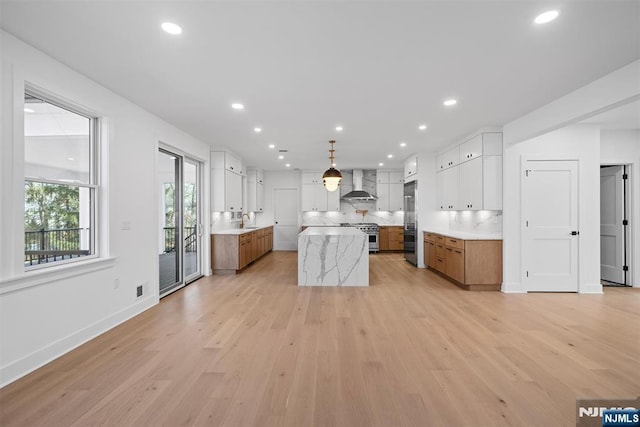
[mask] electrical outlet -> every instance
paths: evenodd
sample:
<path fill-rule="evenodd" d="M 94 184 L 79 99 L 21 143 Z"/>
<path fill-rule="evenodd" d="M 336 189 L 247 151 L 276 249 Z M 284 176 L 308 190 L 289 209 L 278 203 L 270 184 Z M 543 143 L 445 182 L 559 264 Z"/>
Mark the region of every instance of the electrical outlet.
<path fill-rule="evenodd" d="M 137 286 L 137 297 L 139 297 L 143 295 L 143 286 L 141 285 L 139 286 Z"/>

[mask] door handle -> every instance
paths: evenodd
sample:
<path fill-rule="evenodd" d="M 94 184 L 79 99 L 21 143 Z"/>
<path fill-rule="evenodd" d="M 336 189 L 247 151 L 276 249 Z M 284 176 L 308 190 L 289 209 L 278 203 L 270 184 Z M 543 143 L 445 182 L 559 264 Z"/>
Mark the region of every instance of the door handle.
<path fill-rule="evenodd" d="M 571 231 L 570 235 L 574 236 L 579 235 L 579 231 Z"/>

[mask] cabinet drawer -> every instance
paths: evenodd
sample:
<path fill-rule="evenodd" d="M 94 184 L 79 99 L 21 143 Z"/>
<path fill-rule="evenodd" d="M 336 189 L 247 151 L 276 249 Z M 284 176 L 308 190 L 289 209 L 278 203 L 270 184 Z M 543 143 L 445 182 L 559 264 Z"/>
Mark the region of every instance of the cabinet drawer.
<path fill-rule="evenodd" d="M 446 269 L 446 263 L 444 258 L 436 256 L 435 260 L 435 264 L 434 268 L 442 273 L 445 273 Z"/>
<path fill-rule="evenodd" d="M 447 247 L 455 248 L 464 250 L 464 240 L 458 239 L 456 238 L 446 237 L 446 241 L 445 243 Z"/>
<path fill-rule="evenodd" d="M 446 256 L 446 248 L 444 244 L 437 243 L 435 244 L 436 248 L 436 257 L 439 257 L 444 259 Z"/>
<path fill-rule="evenodd" d="M 433 233 L 429 233 L 425 232 L 424 235 L 424 240 L 428 242 L 434 242 L 436 241 L 436 237 L 437 235 Z"/>
<path fill-rule="evenodd" d="M 436 243 L 440 243 L 444 244 L 445 242 L 445 237 L 440 235 L 434 235 L 435 237 L 435 241 Z"/>

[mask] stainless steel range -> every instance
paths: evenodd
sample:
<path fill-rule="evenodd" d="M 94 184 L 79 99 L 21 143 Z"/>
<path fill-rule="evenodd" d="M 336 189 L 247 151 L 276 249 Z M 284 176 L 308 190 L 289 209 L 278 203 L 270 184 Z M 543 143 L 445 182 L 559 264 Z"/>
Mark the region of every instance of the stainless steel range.
<path fill-rule="evenodd" d="M 378 224 L 374 223 L 341 223 L 340 226 L 348 226 L 356 228 L 362 231 L 368 235 L 369 239 L 369 252 L 379 252 L 379 228 Z"/>

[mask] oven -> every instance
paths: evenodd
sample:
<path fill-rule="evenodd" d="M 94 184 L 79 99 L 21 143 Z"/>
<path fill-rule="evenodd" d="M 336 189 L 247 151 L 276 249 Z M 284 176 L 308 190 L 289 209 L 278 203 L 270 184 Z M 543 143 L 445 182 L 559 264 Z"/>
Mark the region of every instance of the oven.
<path fill-rule="evenodd" d="M 367 234 L 369 242 L 369 252 L 379 252 L 379 228 L 378 224 L 374 223 L 353 223 L 349 224 L 341 224 L 341 226 L 349 226 L 354 227 Z"/>

